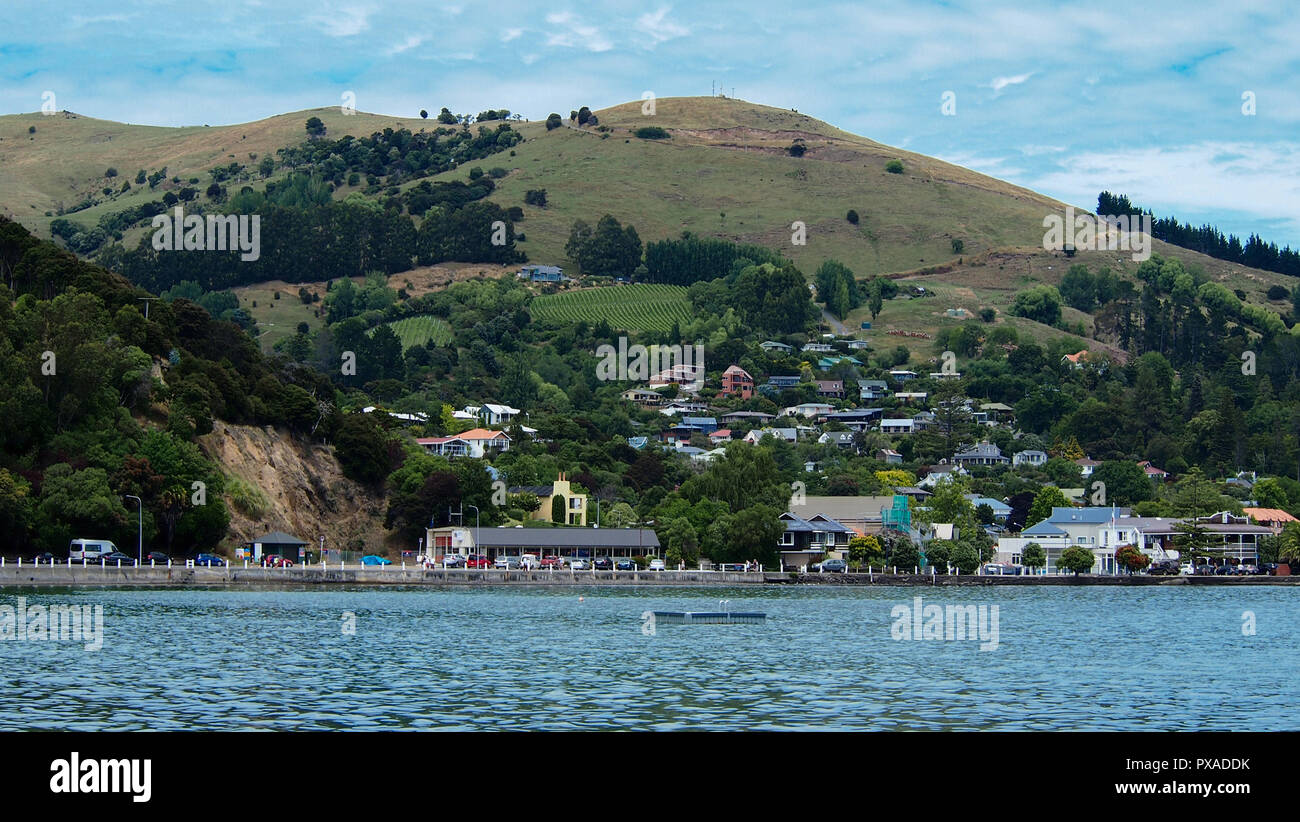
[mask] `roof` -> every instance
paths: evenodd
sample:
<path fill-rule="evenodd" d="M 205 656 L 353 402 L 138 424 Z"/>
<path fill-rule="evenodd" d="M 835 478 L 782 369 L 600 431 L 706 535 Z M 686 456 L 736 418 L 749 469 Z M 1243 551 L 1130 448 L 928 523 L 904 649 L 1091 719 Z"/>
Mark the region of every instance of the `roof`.
<path fill-rule="evenodd" d="M 739 419 L 751 418 L 758 419 L 773 419 L 775 415 L 754 411 L 737 411 L 722 415 L 722 419 L 736 418 Z"/>
<path fill-rule="evenodd" d="M 881 421 L 881 426 L 891 426 L 895 427 L 900 426 L 914 426 L 916 421 L 911 418 L 886 418 Z"/>
<path fill-rule="evenodd" d="M 743 375 L 745 378 L 753 380 L 747 371 L 737 365 L 733 365 L 730 366 L 723 372 L 724 376 L 729 374 L 734 375 Z"/>
<path fill-rule="evenodd" d="M 995 512 L 1000 511 L 1011 511 L 1011 506 L 997 499 L 975 494 L 966 494 L 964 497 L 977 507 L 982 504 L 990 506 Z"/>
<path fill-rule="evenodd" d="M 1052 512 L 1046 521 L 1058 524 L 1076 523 L 1091 524 L 1109 523 L 1112 518 L 1120 519 L 1120 512 L 1117 508 L 1105 507 L 1090 507 L 1084 508 L 1062 507 L 1053 507 Z"/>
<path fill-rule="evenodd" d="M 731 434 L 731 429 L 717 429 L 709 434 L 710 438 L 730 438 Z"/>
<path fill-rule="evenodd" d="M 1053 525 L 1049 521 L 1044 520 L 1022 531 L 1022 535 L 1033 536 L 1057 536 L 1066 535 L 1065 531 Z"/>
<path fill-rule="evenodd" d="M 853 529 L 819 512 L 807 520 L 787 511 L 781 517 L 785 524 L 785 530 L 787 531 L 856 533 Z"/>
<path fill-rule="evenodd" d="M 838 521 L 855 520 L 880 521 L 882 508 L 893 508 L 894 496 L 849 496 L 807 495 L 804 499 L 804 503 L 797 507 L 806 512 L 817 512 Z"/>
<path fill-rule="evenodd" d="M 476 544 L 481 547 L 548 547 L 557 548 L 572 547 L 623 548 L 640 546 L 648 548 L 657 548 L 660 544 L 653 529 L 575 528 L 512 528 L 484 528 L 480 530 Z M 474 531 L 475 529 L 462 526 L 463 530 Z"/>
<path fill-rule="evenodd" d="M 1297 518 L 1286 511 L 1280 509 L 1270 508 L 1244 507 L 1243 512 L 1258 522 L 1292 522 L 1297 521 Z"/>
<path fill-rule="evenodd" d="M 475 428 L 453 436 L 456 438 L 470 440 L 488 440 L 502 438 L 509 440 L 509 436 L 502 431 L 494 431 L 482 428 Z"/>
<path fill-rule="evenodd" d="M 283 532 L 273 531 L 261 537 L 256 538 L 249 541 L 250 543 L 259 544 L 270 544 L 275 545 L 282 544 L 307 545 L 306 541 Z"/>
<path fill-rule="evenodd" d="M 1002 457 L 1001 451 L 996 445 L 986 442 L 981 442 L 970 448 L 955 455 L 955 459 L 970 458 L 997 458 Z"/>

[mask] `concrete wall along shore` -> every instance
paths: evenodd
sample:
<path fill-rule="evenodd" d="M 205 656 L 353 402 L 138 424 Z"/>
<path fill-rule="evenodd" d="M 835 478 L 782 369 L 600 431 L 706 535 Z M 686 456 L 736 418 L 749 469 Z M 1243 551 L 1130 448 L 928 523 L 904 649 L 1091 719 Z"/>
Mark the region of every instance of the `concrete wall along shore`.
<path fill-rule="evenodd" d="M 134 567 L 17 564 L 8 560 L 0 569 L 0 588 L 33 587 L 166 587 L 323 585 L 334 584 L 369 585 L 610 585 L 664 586 L 731 586 L 757 584 L 826 585 L 846 586 L 869 585 L 943 586 L 1002 585 L 1300 585 L 1300 576 L 1121 576 L 1101 575 L 995 576 L 857 573 L 797 573 L 709 571 L 600 571 L 469 569 L 429 569 L 419 566 L 361 566 L 353 563 L 275 568 L 231 566 L 223 567 L 150 566 Z"/>

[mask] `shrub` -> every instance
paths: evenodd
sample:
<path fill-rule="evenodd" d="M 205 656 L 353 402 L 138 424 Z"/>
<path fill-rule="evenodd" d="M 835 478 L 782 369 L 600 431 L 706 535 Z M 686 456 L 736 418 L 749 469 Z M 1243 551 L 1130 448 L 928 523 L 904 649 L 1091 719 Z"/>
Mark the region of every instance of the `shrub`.
<path fill-rule="evenodd" d="M 646 126 L 635 130 L 634 135 L 641 139 L 648 139 L 652 140 L 665 139 L 670 139 L 671 135 L 663 128 L 656 126 Z"/>
<path fill-rule="evenodd" d="M 859 224 L 860 217 L 857 211 L 853 209 L 849 209 L 846 216 L 847 221 L 852 224 L 855 225 Z"/>
<path fill-rule="evenodd" d="M 1274 285 L 1269 287 L 1267 294 L 1267 298 L 1270 300 L 1285 300 L 1289 298 L 1290 292 L 1284 287 L 1280 285 Z"/>
<path fill-rule="evenodd" d="M 904 171 L 904 164 L 899 160 L 895 159 L 886 163 L 885 168 L 886 171 L 893 174 L 902 174 Z"/>

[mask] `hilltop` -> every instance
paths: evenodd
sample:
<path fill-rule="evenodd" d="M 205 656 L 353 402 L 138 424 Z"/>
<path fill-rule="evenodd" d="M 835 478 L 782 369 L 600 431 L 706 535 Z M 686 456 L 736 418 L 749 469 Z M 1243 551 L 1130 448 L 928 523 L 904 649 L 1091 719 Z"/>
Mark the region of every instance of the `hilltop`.
<path fill-rule="evenodd" d="M 845 262 L 859 278 L 876 275 L 926 283 L 942 300 L 904 311 L 887 310 L 866 338 L 883 337 L 888 330 L 928 333 L 955 321 L 947 309 L 994 307 L 1002 320 L 1016 292 L 1038 281 L 1056 285 L 1072 261 L 1041 249 L 1044 215 L 1060 212 L 1066 204 L 1024 188 L 937 159 L 881 144 L 798 112 L 720 97 L 658 98 L 651 116 L 639 100 L 595 111 L 597 126 L 578 127 L 561 111 L 562 127 L 548 130 L 544 121 L 509 121 L 525 138 L 515 148 L 468 165 L 505 169 L 488 200 L 504 208 L 521 207 L 525 217 L 515 227 L 527 237 L 517 245 L 532 261 L 568 265 L 564 248 L 575 219 L 593 223 L 606 212 L 635 227 L 645 243 L 686 232 L 771 247 L 792 259 L 808 277 L 827 258 Z M 363 113 L 346 115 L 336 106 L 280 115 L 251 123 L 216 127 L 164 128 L 116 123 L 68 113 L 0 116 L 0 200 L 6 212 L 40 236 L 50 237 L 49 216 L 134 177 L 136 170 L 166 168 L 168 180 L 156 191 L 140 185 L 65 218 L 89 228 L 102 216 L 159 197 L 161 191 L 198 180 L 201 191 L 214 167 L 237 162 L 252 169 L 278 149 L 303 143 L 307 118 L 319 117 L 329 138 L 366 135 L 389 128 L 431 132 L 442 125 L 434 121 Z M 1269 304 L 1264 294 L 1272 284 L 1292 285 L 1291 278 L 1233 264 L 1155 241 L 1153 251 L 1198 269 L 1255 304 Z M 1080 252 L 1074 261 L 1131 274 L 1136 267 L 1126 254 Z M 252 303 L 264 289 L 248 286 L 240 293 L 245 307 L 260 321 L 267 302 Z M 253 173 L 230 183 L 260 188 L 288 173 L 279 166 L 267 180 Z M 466 181 L 469 169 L 463 166 L 427 178 L 433 182 Z M 542 209 L 525 203 L 526 191 L 545 188 L 548 202 Z M 635 132 L 649 125 L 665 130 L 668 139 L 640 139 Z M 1064 333 L 1026 321 L 1011 320 L 1045 338 Z M 807 244 L 792 244 L 792 222 L 806 225 Z M 870 317 L 861 309 L 844 320 L 852 332 Z M 124 243 L 133 248 L 146 229 L 127 230 Z M 345 183 L 332 195 L 339 200 L 361 189 Z M 891 160 L 902 164 L 901 174 L 885 170 Z M 422 181 L 410 179 L 398 184 L 404 192 Z M 851 208 L 859 215 L 857 225 L 845 218 Z M 792 145 L 802 146 L 802 156 L 791 156 Z M 924 345 L 906 338 L 919 353 Z"/>

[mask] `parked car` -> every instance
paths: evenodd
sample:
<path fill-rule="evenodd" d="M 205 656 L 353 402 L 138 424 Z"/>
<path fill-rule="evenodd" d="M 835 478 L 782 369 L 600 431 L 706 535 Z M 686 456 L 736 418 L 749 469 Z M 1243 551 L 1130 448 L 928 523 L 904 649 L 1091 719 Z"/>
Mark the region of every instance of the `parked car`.
<path fill-rule="evenodd" d="M 520 561 L 521 567 L 525 569 L 537 569 L 540 564 L 537 554 L 521 554 Z"/>
<path fill-rule="evenodd" d="M 193 562 L 197 566 L 227 566 L 225 559 L 210 553 L 199 553 Z"/>
<path fill-rule="evenodd" d="M 1256 565 L 1250 564 L 1242 564 L 1237 567 L 1236 574 L 1239 575 L 1258 575 L 1262 573 Z"/>
<path fill-rule="evenodd" d="M 1268 562 L 1259 566 L 1258 573 L 1269 575 L 1276 575 L 1278 564 L 1276 563 Z"/>
<path fill-rule="evenodd" d="M 1195 566 L 1191 562 L 1187 562 L 1180 565 L 1180 573 L 1186 575 L 1191 575 L 1195 573 Z"/>
<path fill-rule="evenodd" d="M 475 569 L 484 569 L 491 568 L 493 564 L 485 555 L 470 555 L 466 560 L 465 567 Z"/>
<path fill-rule="evenodd" d="M 1214 567 L 1213 574 L 1216 575 L 1222 575 L 1224 576 L 1236 574 L 1235 566 L 1225 563 L 1225 564 Z"/>
<path fill-rule="evenodd" d="M 369 566 L 378 565 L 392 565 L 391 561 L 383 557 L 371 554 L 363 556 L 360 561 L 361 564 Z"/>
<path fill-rule="evenodd" d="M 552 555 L 542 557 L 540 564 L 541 568 L 563 569 L 564 563 L 560 557 Z"/>
<path fill-rule="evenodd" d="M 1017 575 L 1019 570 L 1013 566 L 996 563 L 988 563 L 981 569 L 981 574 L 986 575 Z"/>
<path fill-rule="evenodd" d="M 106 540 L 84 539 L 75 539 L 70 542 L 69 559 L 76 561 L 88 561 L 97 560 L 102 557 L 119 551 L 113 542 Z"/>
<path fill-rule="evenodd" d="M 657 558 L 649 560 L 649 570 L 654 571 L 662 571 L 666 570 L 666 566 L 664 560 Z"/>
<path fill-rule="evenodd" d="M 636 563 L 631 558 L 624 558 L 616 560 L 615 564 L 615 570 L 620 571 L 633 571 L 637 569 Z"/>
<path fill-rule="evenodd" d="M 1179 564 L 1176 560 L 1168 559 L 1154 560 L 1147 569 L 1147 573 L 1151 575 L 1178 575 L 1180 572 Z"/>
<path fill-rule="evenodd" d="M 1200 564 L 1195 567 L 1194 575 L 1214 575 L 1215 571 L 1215 567 L 1208 564 Z"/>
<path fill-rule="evenodd" d="M 36 556 L 34 559 L 35 564 L 54 564 L 55 558 L 52 553 L 45 552 Z"/>
<path fill-rule="evenodd" d="M 170 561 L 170 557 L 161 552 L 153 551 L 155 552 L 150 552 L 144 556 L 144 561 L 146 564 L 151 562 L 165 565 Z"/>
<path fill-rule="evenodd" d="M 813 572 L 823 573 L 827 572 L 834 573 L 843 573 L 847 571 L 847 562 L 841 559 L 828 559 L 812 566 Z"/>
<path fill-rule="evenodd" d="M 99 558 L 104 565 L 113 566 L 119 565 L 126 566 L 132 566 L 136 565 L 136 558 L 128 555 L 119 551 L 115 551 Z"/>
<path fill-rule="evenodd" d="M 594 570 L 614 570 L 614 560 L 609 557 L 598 557 L 592 563 Z"/>
<path fill-rule="evenodd" d="M 570 570 L 591 570 L 592 567 L 590 561 L 580 558 L 575 558 L 570 561 L 569 566 Z"/>
<path fill-rule="evenodd" d="M 278 568 L 291 567 L 295 564 L 290 560 L 278 554 L 271 554 L 263 556 L 262 565 L 265 567 L 274 567 Z"/>
<path fill-rule="evenodd" d="M 456 568 L 465 567 L 467 559 L 464 555 L 458 554 L 445 554 L 442 560 L 443 566 L 449 568 Z"/>
<path fill-rule="evenodd" d="M 519 557 L 515 556 L 507 556 L 503 555 L 496 558 L 493 566 L 500 569 L 515 570 L 521 568 L 521 561 Z"/>

